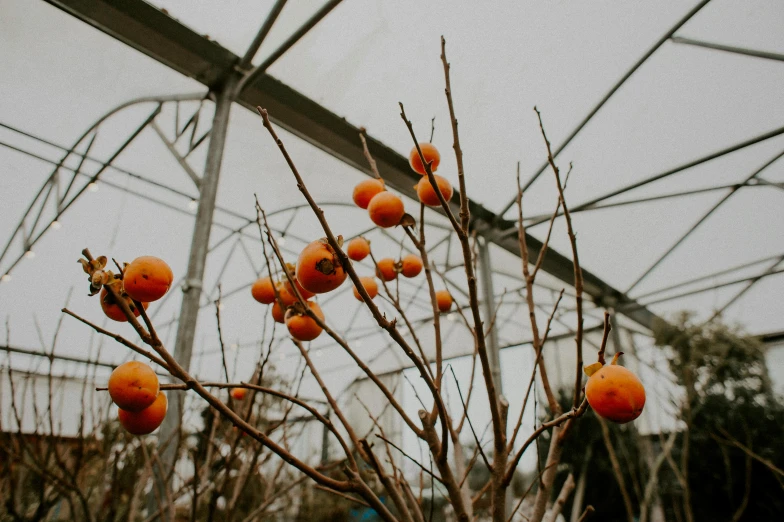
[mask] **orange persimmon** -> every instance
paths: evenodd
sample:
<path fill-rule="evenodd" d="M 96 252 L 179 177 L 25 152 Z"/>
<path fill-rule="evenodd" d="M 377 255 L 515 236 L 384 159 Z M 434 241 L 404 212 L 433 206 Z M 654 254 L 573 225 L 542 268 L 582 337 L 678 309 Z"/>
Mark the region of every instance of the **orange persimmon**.
<path fill-rule="evenodd" d="M 305 289 L 316 294 L 329 292 L 339 287 L 345 280 L 347 275 L 337 255 L 325 238 L 312 242 L 303 249 L 299 256 L 296 267 L 296 277 L 300 285 Z"/>
<path fill-rule="evenodd" d="M 230 393 L 231 397 L 236 400 L 242 400 L 246 397 L 247 393 L 247 389 L 245 388 L 231 388 Z"/>
<path fill-rule="evenodd" d="M 426 162 L 432 162 L 431 167 L 432 173 L 436 171 L 440 162 L 440 154 L 435 146 L 428 142 L 419 143 L 419 146 Z M 426 170 L 416 146 L 412 148 L 409 157 L 409 162 L 412 169 L 420 175 L 426 175 Z"/>
<path fill-rule="evenodd" d="M 349 241 L 346 251 L 348 257 L 352 260 L 357 261 L 361 261 L 370 254 L 370 246 L 368 241 L 362 237 L 357 237 Z"/>
<path fill-rule="evenodd" d="M 158 377 L 150 366 L 142 362 L 136 361 L 128 361 L 115 368 L 108 381 L 108 390 L 112 400 L 121 409 L 131 412 L 138 412 L 150 406 L 155 400 L 160 390 Z"/>
<path fill-rule="evenodd" d="M 285 312 L 284 308 L 277 300 L 273 305 L 271 311 L 272 316 L 274 321 L 283 324 L 284 322 Z"/>
<path fill-rule="evenodd" d="M 255 300 L 263 304 L 272 304 L 275 299 L 274 285 L 273 280 L 269 277 L 264 277 L 257 280 L 251 287 L 251 294 Z"/>
<path fill-rule="evenodd" d="M 383 180 L 377 179 L 366 179 L 356 185 L 353 191 L 353 200 L 357 206 L 363 209 L 367 209 L 370 202 L 375 195 L 386 190 L 384 184 Z"/>
<path fill-rule="evenodd" d="M 126 322 L 128 320 L 119 305 L 105 287 L 101 290 L 99 298 L 102 310 L 106 316 L 115 321 L 122 322 Z M 140 312 L 135 305 L 133 301 L 126 297 L 126 301 L 130 309 L 137 318 L 140 314 Z M 145 302 L 141 302 L 145 310 L 148 308 L 149 303 Z"/>
<path fill-rule="evenodd" d="M 399 224 L 405 212 L 404 204 L 401 198 L 389 192 L 385 191 L 374 196 L 371 200 L 368 206 L 368 211 L 371 221 L 378 226 L 383 228 L 387 228 L 395 226 Z"/>
<path fill-rule="evenodd" d="M 286 279 L 283 283 L 283 288 L 281 292 L 281 299 L 287 304 L 292 304 L 297 301 L 296 297 L 296 293 L 293 288 L 290 282 Z M 307 300 L 313 297 L 315 293 L 309 291 L 302 286 L 294 275 L 294 283 L 296 287 L 303 299 L 303 300 Z M 286 303 L 290 294 L 291 298 L 291 303 Z M 286 298 L 283 294 L 287 294 Z"/>
<path fill-rule="evenodd" d="M 623 352 L 619 352 L 614 357 L 611 364 L 597 368 L 602 363 L 586 366 L 585 371 L 589 376 L 585 389 L 586 397 L 593 410 L 600 416 L 608 420 L 618 423 L 627 423 L 637 418 L 643 410 L 646 398 L 645 390 L 641 382 L 636 375 L 626 368 L 617 364 L 617 359 Z"/>
<path fill-rule="evenodd" d="M 375 298 L 378 293 L 378 286 L 374 277 L 370 276 L 362 277 L 359 278 L 362 285 L 365 289 L 371 299 Z M 357 300 L 362 301 L 362 297 L 359 293 L 356 286 L 353 289 L 354 295 Z"/>
<path fill-rule="evenodd" d="M 440 201 L 436 192 L 433 188 L 427 176 L 424 176 L 415 186 L 419 200 L 427 206 L 436 207 L 441 205 Z M 434 175 L 439 191 L 447 202 L 452 198 L 453 192 L 452 186 L 447 179 L 441 176 Z"/>
<path fill-rule="evenodd" d="M 161 392 L 157 396 L 152 404 L 146 408 L 136 412 L 128 411 L 120 408 L 118 412 L 119 421 L 124 428 L 133 435 L 145 435 L 151 433 L 159 427 L 165 418 L 168 406 L 168 402 L 165 394 Z"/>
<path fill-rule="evenodd" d="M 125 269 L 123 275 L 123 281 L 125 290 L 132 299 L 142 302 L 150 302 L 160 299 L 169 289 L 173 281 L 173 274 L 170 267 L 162 260 L 153 256 L 142 256 L 132 261 Z"/>
<path fill-rule="evenodd" d="M 285 322 L 291 336 L 300 341 L 310 341 L 318 337 L 323 330 L 314 319 L 304 313 L 299 313 L 295 307 L 291 307 L 286 314 Z M 313 313 L 323 321 L 325 316 L 318 304 L 312 301 L 306 302 Z"/>
<path fill-rule="evenodd" d="M 394 280 L 397 276 L 397 267 L 395 261 L 391 258 L 383 258 L 377 262 L 377 271 L 376 269 L 377 276 L 385 281 L 390 281 Z"/>
<path fill-rule="evenodd" d="M 423 268 L 423 264 L 422 260 L 418 255 L 410 254 L 403 257 L 401 261 L 401 273 L 404 277 L 411 278 L 415 277 L 421 272 Z"/>
<path fill-rule="evenodd" d="M 440 290 L 436 292 L 436 296 L 437 306 L 440 312 L 448 312 L 451 308 L 453 303 L 453 299 L 451 295 L 448 290 Z"/>

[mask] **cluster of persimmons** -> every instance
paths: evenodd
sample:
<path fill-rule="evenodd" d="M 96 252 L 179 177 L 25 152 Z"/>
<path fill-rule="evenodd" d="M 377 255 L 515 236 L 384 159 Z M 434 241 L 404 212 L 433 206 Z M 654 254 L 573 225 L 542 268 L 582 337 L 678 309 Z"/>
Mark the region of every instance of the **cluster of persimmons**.
<path fill-rule="evenodd" d="M 131 311 L 137 318 L 140 314 L 137 302 L 146 310 L 150 302 L 158 300 L 167 293 L 173 281 L 173 274 L 167 263 L 157 257 L 149 256 L 142 256 L 125 265 L 121 275 L 114 275 L 107 271 L 103 272 L 106 261 L 104 257 L 90 262 L 82 261 L 85 266 L 85 271 L 89 271 L 88 264 L 94 264 L 93 269 L 98 268 L 104 279 L 100 292 L 100 305 L 106 316 L 115 321 L 124 322 L 128 320 L 116 298 L 123 299 Z M 148 434 L 158 428 L 165 418 L 168 405 L 166 396 L 160 389 L 158 377 L 149 365 L 136 361 L 129 361 L 117 367 L 111 374 L 108 385 L 108 390 L 112 400 L 119 408 L 118 415 L 121 425 L 129 432 L 136 435 Z M 107 286 L 112 286 L 113 293 L 108 291 Z M 97 281 L 91 281 L 91 286 Z"/>
<path fill-rule="evenodd" d="M 251 286 L 251 294 L 256 301 L 273 306 L 271 312 L 276 322 L 285 324 L 291 336 L 298 341 L 312 341 L 324 330 L 305 310 L 297 294 L 314 315 L 324 321 L 324 312 L 312 298 L 335 290 L 345 282 L 347 274 L 339 258 L 325 238 L 310 243 L 301 251 L 296 264 L 285 267 L 292 278 L 261 277 Z M 145 255 L 124 266 L 120 275 L 104 272 L 105 258 L 84 263 L 86 272 L 91 274 L 96 270 L 109 275 L 100 281 L 91 281 L 91 293 L 97 293 L 100 287 L 100 302 L 103 312 L 114 321 L 128 321 L 117 299 L 123 299 L 134 316 L 140 316 L 139 305 L 146 310 L 150 303 L 164 296 L 173 282 L 173 272 L 163 260 Z M 108 389 L 113 401 L 119 408 L 119 421 L 126 430 L 135 435 L 148 434 L 158 428 L 167 413 L 167 398 L 161 391 L 157 376 L 150 366 L 142 362 L 130 361 L 116 367 L 109 380 Z M 587 400 L 596 413 L 612 422 L 624 423 L 636 419 L 642 411 L 645 401 L 645 391 L 639 379 L 631 372 L 617 363 L 617 354 L 611 364 L 595 363 L 584 368 L 589 377 L 585 390 Z M 404 218 L 405 210 L 402 198 L 386 190 L 383 179 L 373 178 L 360 182 L 353 190 L 353 202 L 367 211 L 372 222 L 382 228 L 397 226 Z M 425 206 L 438 207 L 441 202 L 430 180 L 420 156 L 420 151 L 433 173 L 438 167 L 441 155 L 431 143 L 422 143 L 412 149 L 409 160 L 413 170 L 422 176 L 416 187 L 418 198 Z M 386 282 L 393 281 L 400 275 L 409 278 L 417 277 L 423 269 L 423 260 L 413 253 L 398 260 L 388 257 L 376 261 L 376 276 Z M 370 255 L 370 242 L 359 235 L 348 242 L 346 249 L 347 258 L 358 262 Z M 448 312 L 454 303 L 448 290 L 440 290 L 435 293 L 439 312 Z M 453 194 L 452 186 L 444 177 L 433 175 L 436 185 L 444 200 L 448 202 Z M 375 276 L 361 276 L 360 281 L 371 300 L 379 294 Z M 235 400 L 245 399 L 247 389 L 234 387 L 230 393 Z M 354 297 L 362 302 L 361 294 L 353 288 Z M 106 286 L 111 286 L 114 291 L 109 293 Z"/>
<path fill-rule="evenodd" d="M 324 320 L 324 313 L 316 302 L 309 300 L 316 295 L 330 292 L 340 287 L 348 276 L 336 253 L 324 238 L 309 243 L 301 252 L 296 264 L 287 267 L 293 278 L 294 288 L 288 278 L 276 280 L 269 276 L 258 279 L 251 287 L 251 294 L 257 302 L 272 305 L 272 316 L 275 321 L 286 324 L 291 336 L 300 341 L 310 341 L 318 337 L 323 330 L 315 320 L 306 313 L 297 296 L 297 291 L 313 314 Z M 399 225 L 405 214 L 404 204 L 400 197 L 386 190 L 383 179 L 373 178 L 360 182 L 353 190 L 353 201 L 359 207 L 367 210 L 372 222 L 383 229 Z M 423 269 L 423 259 L 413 253 L 399 259 L 383 258 L 376 263 L 376 276 L 386 282 L 394 280 L 400 275 L 409 278 L 417 277 Z M 440 206 L 440 201 L 427 177 L 416 146 L 409 157 L 412 170 L 424 176 L 417 185 L 417 192 L 421 202 L 429 206 Z M 370 255 L 370 242 L 363 237 L 358 236 L 349 241 L 345 251 L 348 258 L 358 262 Z M 431 143 L 422 143 L 420 147 L 432 170 L 436 170 L 440 161 L 440 153 Z M 378 295 L 379 288 L 375 276 L 362 276 L 360 282 L 371 299 Z M 436 295 L 439 310 L 444 313 L 452 307 L 452 298 L 447 290 L 439 290 Z M 447 202 L 452 196 L 454 189 L 444 177 L 435 176 L 439 190 Z M 356 299 L 363 301 L 359 291 L 354 287 L 353 292 Z"/>

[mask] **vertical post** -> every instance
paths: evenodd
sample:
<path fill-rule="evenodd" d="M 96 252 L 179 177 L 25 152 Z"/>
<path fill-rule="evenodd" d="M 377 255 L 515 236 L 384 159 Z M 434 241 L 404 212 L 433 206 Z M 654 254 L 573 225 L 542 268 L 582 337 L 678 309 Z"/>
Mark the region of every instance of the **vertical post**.
<path fill-rule="evenodd" d="M 486 330 L 489 326 L 495 312 L 495 308 L 494 292 L 492 278 L 492 267 L 489 254 L 488 241 L 484 238 L 478 243 L 479 257 L 479 268 L 483 294 L 482 298 L 483 302 L 485 319 L 484 326 Z M 486 332 L 486 342 L 493 380 L 499 395 L 503 393 L 500 364 L 500 357 L 497 330 L 494 326 Z"/>
<path fill-rule="evenodd" d="M 200 306 L 200 300 L 221 166 L 231 107 L 234 100 L 237 81 L 237 76 L 231 74 L 216 91 L 215 109 L 196 215 L 186 276 L 182 287 L 183 295 L 176 339 L 173 355 L 184 369 L 188 370 L 190 365 L 194 338 Z M 159 433 L 160 461 L 162 465 L 156 471 L 155 484 L 159 491 L 170 486 L 170 480 L 180 444 L 182 415 L 185 391 L 169 391 L 169 410 Z M 159 510 L 158 497 L 151 492 L 148 498 L 148 516 Z M 168 521 L 168 512 L 162 514 L 162 520 Z"/>
<path fill-rule="evenodd" d="M 486 331 L 486 344 L 493 381 L 499 397 L 503 397 L 503 387 L 500 360 L 500 349 L 497 331 L 497 323 L 490 329 L 490 324 L 495 313 L 495 295 L 492 277 L 492 266 L 489 253 L 489 241 L 485 238 L 478 242 L 479 259 L 479 268 L 482 287 L 485 322 L 483 326 Z M 511 516 L 513 503 L 512 488 L 506 488 L 504 508 L 507 517 Z"/>
<path fill-rule="evenodd" d="M 329 429 L 325 423 L 322 427 L 322 439 L 321 460 L 321 464 L 324 465 L 329 462 Z M 330 418 L 330 409 L 327 409 L 325 416 L 328 421 Z"/>

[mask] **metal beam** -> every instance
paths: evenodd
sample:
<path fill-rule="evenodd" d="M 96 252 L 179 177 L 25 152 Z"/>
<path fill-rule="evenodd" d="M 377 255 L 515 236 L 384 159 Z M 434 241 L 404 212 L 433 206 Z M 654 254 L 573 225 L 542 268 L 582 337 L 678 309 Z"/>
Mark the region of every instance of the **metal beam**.
<path fill-rule="evenodd" d="M 697 40 L 684 37 L 672 36 L 671 41 L 678 44 L 683 44 L 701 47 L 709 49 L 727 52 L 747 56 L 784 62 L 784 55 L 777 53 L 756 50 L 732 46 Z"/>
<path fill-rule="evenodd" d="M 593 108 L 589 113 L 557 148 L 553 154 L 554 158 L 558 156 L 615 93 L 654 53 L 684 25 L 706 5 L 711 0 L 702 0 L 662 36 L 621 78 Z M 545 162 L 526 183 L 523 188 L 524 191 L 533 184 L 548 166 L 548 162 Z M 498 215 L 504 215 L 514 204 L 515 199 L 513 197 Z"/>
<path fill-rule="evenodd" d="M 277 0 L 275 4 L 268 13 L 256 36 L 238 65 L 239 69 L 243 70 L 250 66 L 257 52 L 271 30 L 287 1 L 288 0 Z"/>
<path fill-rule="evenodd" d="M 169 16 L 141 0 L 110 1 L 106 0 L 46 0 L 46 1 L 181 73 L 211 87 L 216 85 L 240 60 L 236 55 L 194 32 Z M 265 107 L 274 123 L 362 172 L 370 174 L 358 136 L 360 128 L 265 73 L 244 88 L 237 101 L 253 111 L 257 105 Z M 377 162 L 380 173 L 389 186 L 416 200 L 416 193 L 413 186 L 419 178 L 409 167 L 407 159 L 372 137 L 368 137 L 368 147 Z M 503 219 L 480 205 L 470 202 L 473 226 L 491 242 L 512 253 L 520 255 L 516 235 L 507 233 L 517 227 L 515 222 Z M 600 307 L 605 304 L 626 305 L 633 310 L 628 317 L 647 328 L 651 328 L 655 315 L 643 307 L 629 305 L 636 304 L 619 291 L 589 272 L 584 271 L 585 290 Z M 573 284 L 572 261 L 551 249 L 545 258 L 542 269 L 568 284 Z M 540 241 L 528 235 L 527 240 L 530 255 L 535 259 L 542 246 Z"/>
<path fill-rule="evenodd" d="M 683 292 L 678 294 L 655 299 L 642 304 L 630 305 L 628 306 L 648 306 L 678 299 L 711 291 L 735 285 L 746 282 L 750 282 L 755 283 L 762 279 L 777 275 L 784 273 L 784 268 L 775 270 L 770 269 L 761 274 L 741 278 L 701 288 Z M 626 316 L 626 310 L 622 311 Z M 743 293 L 748 289 L 745 287 Z"/>
<path fill-rule="evenodd" d="M 783 150 L 767 162 L 744 179 L 742 183 L 737 187 L 733 187 L 717 202 L 698 219 L 687 231 L 678 238 L 673 245 L 669 248 L 636 279 L 625 292 L 630 293 L 635 288 L 681 244 L 703 223 L 728 200 L 737 192 L 739 187 L 748 183 L 777 161 L 784 155 Z"/>
<path fill-rule="evenodd" d="M 782 126 L 751 138 L 724 148 L 660 173 L 645 178 L 641 180 L 611 191 L 588 201 L 575 206 L 574 208 L 570 208 L 570 212 L 577 212 L 587 210 L 596 207 L 597 204 L 614 197 L 687 170 L 691 168 L 768 140 L 779 136 L 784 135 L 784 126 Z M 549 217 L 543 217 L 526 226 L 530 228 L 545 223 L 549 221 Z M 559 217 L 563 214 L 559 212 Z"/>

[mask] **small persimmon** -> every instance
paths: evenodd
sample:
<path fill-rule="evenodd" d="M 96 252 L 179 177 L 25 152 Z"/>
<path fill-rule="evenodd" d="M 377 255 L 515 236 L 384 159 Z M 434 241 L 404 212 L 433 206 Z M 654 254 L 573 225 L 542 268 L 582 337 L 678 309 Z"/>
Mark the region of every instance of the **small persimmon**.
<path fill-rule="evenodd" d="M 346 251 L 348 257 L 352 260 L 357 261 L 361 261 L 370 254 L 370 244 L 364 237 L 357 237 L 349 241 Z"/>
<path fill-rule="evenodd" d="M 157 396 L 152 404 L 146 408 L 136 412 L 128 411 L 120 408 L 118 413 L 119 420 L 122 426 L 130 433 L 136 435 L 145 435 L 150 433 L 157 429 L 162 423 L 166 415 L 168 402 L 165 394 L 161 392 Z"/>
<path fill-rule="evenodd" d="M 360 282 L 365 289 L 371 299 L 375 298 L 378 293 L 378 286 L 374 277 L 370 276 L 360 277 Z M 356 285 L 353 289 L 354 296 L 357 300 L 362 301 L 362 297 L 359 293 Z"/>
<path fill-rule="evenodd" d="M 440 312 L 447 312 L 451 309 L 453 302 L 453 298 L 448 290 L 440 290 L 435 293 L 436 296 L 437 306 Z"/>
<path fill-rule="evenodd" d="M 386 190 L 383 180 L 377 179 L 366 179 L 356 185 L 353 191 L 353 200 L 357 206 L 363 209 L 367 209 L 370 202 L 375 195 Z"/>
<path fill-rule="evenodd" d="M 159 300 L 169 289 L 173 281 L 173 274 L 170 267 L 162 260 L 153 256 L 142 256 L 132 261 L 124 270 L 123 279 L 125 291 L 132 299 L 142 302 L 149 302 Z"/>
<path fill-rule="evenodd" d="M 310 243 L 300 253 L 296 267 L 296 276 L 299 283 L 304 289 L 316 294 L 329 292 L 339 287 L 345 280 L 347 275 L 338 257 L 325 238 Z"/>
<path fill-rule="evenodd" d="M 271 311 L 272 316 L 274 321 L 283 324 L 284 322 L 285 313 L 284 306 L 283 308 L 277 300 L 273 305 Z"/>
<path fill-rule="evenodd" d="M 257 280 L 251 287 L 251 294 L 255 300 L 263 304 L 272 304 L 275 299 L 275 294 L 273 280 L 269 277 L 264 277 Z"/>
<path fill-rule="evenodd" d="M 428 177 L 424 176 L 415 186 L 419 200 L 425 205 L 433 207 L 437 207 L 441 205 L 439 198 Z M 453 188 L 447 179 L 441 176 L 434 175 L 439 191 L 447 202 L 452 198 L 453 192 Z"/>
<path fill-rule="evenodd" d="M 415 277 L 421 272 L 423 268 L 423 264 L 422 260 L 418 255 L 410 254 L 403 257 L 401 261 L 401 273 L 404 277 L 411 278 Z"/>
<path fill-rule="evenodd" d="M 600 362 L 585 367 L 585 371 L 589 376 L 585 389 L 586 397 L 591 407 L 599 416 L 617 423 L 627 423 L 637 418 L 642 413 L 646 398 L 645 390 L 643 385 L 636 375 L 626 368 L 617 364 L 617 359 L 623 352 L 619 352 L 614 357 L 610 365 L 602 366 Z"/>
<path fill-rule="evenodd" d="M 372 198 L 368 207 L 368 211 L 371 221 L 378 226 L 383 228 L 387 228 L 395 226 L 399 224 L 405 212 L 404 205 L 402 199 L 394 194 L 385 191 L 378 194 Z"/>
<path fill-rule="evenodd" d="M 435 146 L 428 142 L 419 143 L 419 147 L 426 162 L 431 162 L 431 167 L 432 173 L 436 171 L 440 162 L 440 154 Z M 416 146 L 412 148 L 409 157 L 409 162 L 412 169 L 420 175 L 426 175 L 426 170 Z"/>
<path fill-rule="evenodd" d="M 296 294 L 290 282 L 286 279 L 283 283 L 283 288 L 281 292 L 281 298 L 286 305 L 292 304 L 297 301 Z M 309 291 L 302 286 L 294 275 L 294 283 L 296 287 L 303 299 L 303 300 L 307 300 L 315 296 L 315 293 Z M 291 303 L 286 303 L 290 294 L 291 298 Z M 284 293 L 288 295 L 284 298 Z"/>
<path fill-rule="evenodd" d="M 383 258 L 377 262 L 377 268 L 376 272 L 378 277 L 385 281 L 391 281 L 397 278 L 398 270 L 395 261 L 391 258 Z"/>
<path fill-rule="evenodd" d="M 155 400 L 159 393 L 160 389 L 158 377 L 150 366 L 142 362 L 136 361 L 128 361 L 115 368 L 108 381 L 108 390 L 112 400 L 121 409 L 131 412 L 138 412 L 150 406 Z"/>
<path fill-rule="evenodd" d="M 127 318 L 117 302 L 104 286 L 101 290 L 99 298 L 102 310 L 106 316 L 115 321 L 120 322 L 127 322 Z M 130 309 L 137 318 L 140 314 L 140 312 L 132 300 L 126 297 L 126 301 Z M 145 302 L 141 302 L 145 311 L 148 307 L 149 303 Z"/>
<path fill-rule="evenodd" d="M 230 393 L 231 397 L 236 400 L 242 400 L 246 397 L 247 393 L 247 389 L 245 388 L 231 388 Z"/>
<path fill-rule="evenodd" d="M 295 307 L 291 307 L 286 314 L 285 322 L 291 336 L 300 341 L 310 341 L 318 337 L 323 330 L 314 319 L 306 314 L 298 312 Z M 323 321 L 325 316 L 319 306 L 316 302 L 310 301 L 306 303 L 316 316 L 317 316 Z"/>

